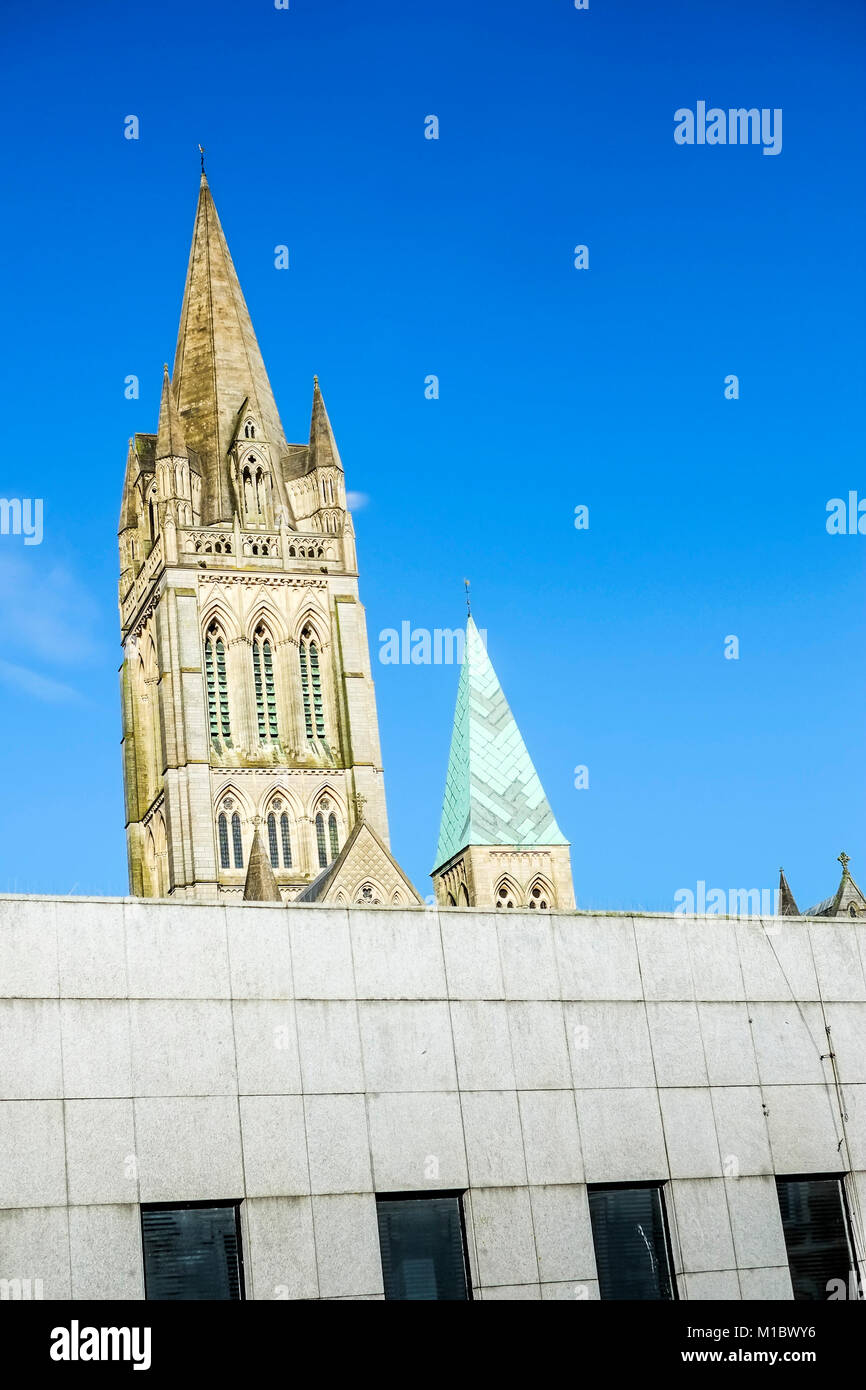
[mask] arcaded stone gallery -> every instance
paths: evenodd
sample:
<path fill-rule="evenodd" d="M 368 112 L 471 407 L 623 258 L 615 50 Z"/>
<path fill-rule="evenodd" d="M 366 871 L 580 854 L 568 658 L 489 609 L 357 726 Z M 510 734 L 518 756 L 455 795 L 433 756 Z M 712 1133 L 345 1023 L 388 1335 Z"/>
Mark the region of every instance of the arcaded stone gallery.
<path fill-rule="evenodd" d="M 576 907 L 569 851 L 477 627 L 468 620 L 429 900 L 391 855 L 374 686 L 343 467 L 319 383 L 314 378 L 309 442 L 289 444 L 207 181 L 202 175 L 173 371 L 165 367 L 157 429 L 130 440 L 119 522 L 123 751 L 130 898 L 0 897 L 0 1296 L 21 1299 L 819 1299 L 856 1297 L 866 1251 L 866 902 L 843 855 L 836 893 L 802 914 L 783 874 L 776 917 L 587 914 Z"/>

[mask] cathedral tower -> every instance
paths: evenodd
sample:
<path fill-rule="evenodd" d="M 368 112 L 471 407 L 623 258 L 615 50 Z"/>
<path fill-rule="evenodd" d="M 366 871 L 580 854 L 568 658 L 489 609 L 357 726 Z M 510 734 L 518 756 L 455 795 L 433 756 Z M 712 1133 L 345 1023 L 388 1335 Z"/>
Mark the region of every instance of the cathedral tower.
<path fill-rule="evenodd" d="M 560 831 L 472 616 L 468 620 L 463 664 L 460 674 L 435 869 L 432 874 L 437 900 L 441 905 L 486 908 L 574 909 L 575 904 L 568 843 Z"/>
<path fill-rule="evenodd" d="M 247 308 L 206 179 L 202 174 L 173 372 L 165 368 L 157 434 L 137 434 L 130 442 L 119 527 L 124 775 L 131 893 L 207 901 L 242 900 L 255 841 L 258 882 L 270 881 L 258 862 L 266 851 L 281 897 L 291 900 L 323 877 L 361 825 L 389 859 L 384 783 L 364 612 L 359 600 L 355 540 L 340 458 L 318 380 L 314 379 L 309 443 L 288 444 Z M 418 900 L 402 874 L 382 871 L 375 892 L 391 904 Z"/>

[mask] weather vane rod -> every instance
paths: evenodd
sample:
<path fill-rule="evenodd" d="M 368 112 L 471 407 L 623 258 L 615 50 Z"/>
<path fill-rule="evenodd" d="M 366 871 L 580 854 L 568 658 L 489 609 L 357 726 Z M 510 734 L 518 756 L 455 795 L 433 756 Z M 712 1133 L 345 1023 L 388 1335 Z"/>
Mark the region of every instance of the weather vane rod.
<path fill-rule="evenodd" d="M 205 173 L 204 154 L 203 145 L 199 144 L 198 147 L 200 152 L 201 166 L 201 171 L 203 175 Z"/>
<path fill-rule="evenodd" d="M 471 618 L 470 586 L 470 581 L 464 577 L 464 583 L 466 594 L 466 599 L 467 613 Z"/>

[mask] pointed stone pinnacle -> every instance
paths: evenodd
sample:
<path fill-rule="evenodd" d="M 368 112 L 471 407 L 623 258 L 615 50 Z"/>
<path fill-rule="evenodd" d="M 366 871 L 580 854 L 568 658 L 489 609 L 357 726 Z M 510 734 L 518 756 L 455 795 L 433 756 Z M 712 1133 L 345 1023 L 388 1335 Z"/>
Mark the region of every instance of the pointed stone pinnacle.
<path fill-rule="evenodd" d="M 263 844 L 257 822 L 255 826 L 243 896 L 243 901 L 273 902 L 281 903 L 282 899 L 269 857 Z"/>

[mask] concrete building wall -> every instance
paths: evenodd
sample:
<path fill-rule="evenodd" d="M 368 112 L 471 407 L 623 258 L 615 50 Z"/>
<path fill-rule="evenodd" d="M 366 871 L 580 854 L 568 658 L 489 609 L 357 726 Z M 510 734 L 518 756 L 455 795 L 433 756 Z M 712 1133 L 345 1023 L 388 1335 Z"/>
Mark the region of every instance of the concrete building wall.
<path fill-rule="evenodd" d="M 681 1298 L 788 1299 L 792 1293 L 773 1174 L 847 1173 L 855 1226 L 866 1191 L 866 925 L 798 919 L 745 920 L 430 909 L 388 910 L 2 897 L 0 912 L 0 1279 L 42 1279 L 44 1298 L 143 1298 L 140 1202 L 240 1199 L 247 1298 L 382 1298 L 375 1193 L 466 1189 L 467 1238 L 475 1297 L 569 1299 L 598 1296 L 586 1183 L 662 1180 Z"/>

